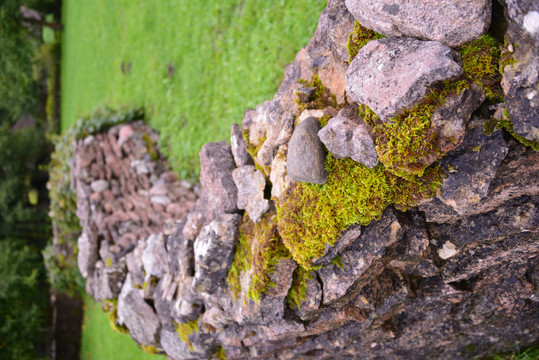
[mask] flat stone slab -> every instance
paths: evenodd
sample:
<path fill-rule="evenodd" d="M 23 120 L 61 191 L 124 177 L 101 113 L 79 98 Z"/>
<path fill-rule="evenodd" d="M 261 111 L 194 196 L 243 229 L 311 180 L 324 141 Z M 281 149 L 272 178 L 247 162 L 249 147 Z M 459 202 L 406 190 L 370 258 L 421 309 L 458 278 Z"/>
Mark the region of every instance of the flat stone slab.
<path fill-rule="evenodd" d="M 456 52 L 436 41 L 425 41 L 409 38 L 387 38 L 372 41 L 363 47 L 350 65 L 346 75 L 346 90 L 349 96 L 355 101 L 368 106 L 384 121 L 388 121 L 399 114 L 403 108 L 410 108 L 424 98 L 433 84 L 443 81 L 457 78 L 463 73 L 463 69 L 455 60 L 459 56 Z"/>
<path fill-rule="evenodd" d="M 383 0 L 374 1 L 370 0 L 346 0 L 346 7 L 363 26 L 389 37 L 398 37 L 405 36 L 428 40 L 435 40 L 452 47 L 458 47 L 479 37 L 486 32 L 490 23 L 491 13 L 491 0 L 470 0 L 466 1 L 446 0 L 409 0 L 405 1 Z"/>

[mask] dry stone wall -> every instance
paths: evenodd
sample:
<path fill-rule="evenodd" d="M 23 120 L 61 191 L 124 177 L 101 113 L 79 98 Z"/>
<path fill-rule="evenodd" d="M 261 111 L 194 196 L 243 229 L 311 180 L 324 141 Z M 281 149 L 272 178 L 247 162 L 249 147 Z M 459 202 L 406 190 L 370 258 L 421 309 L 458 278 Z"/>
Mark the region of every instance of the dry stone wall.
<path fill-rule="evenodd" d="M 255 224 L 268 220 L 299 180 L 324 184 L 329 176 L 324 166 L 326 148 L 338 158 L 350 157 L 370 168 L 381 166 L 377 135 L 355 109 L 368 104 L 384 123 L 423 99 L 432 88 L 461 75 L 466 68 L 455 48 L 482 35 L 489 29 L 492 9 L 502 9 L 488 0 L 462 2 L 448 1 L 409 1 L 404 6 L 383 1 L 329 0 L 312 39 L 287 69 L 276 97 L 246 111 L 240 127 L 232 126 L 230 146 L 225 142 L 210 143 L 201 147 L 200 197 L 196 198 L 190 185 L 177 181 L 161 160 L 154 160 L 156 136 L 141 124 L 125 125 L 77 142 L 74 179 L 83 231 L 79 244 L 79 266 L 87 281 L 88 292 L 101 301 L 117 300 L 115 326 L 125 327 L 138 343 L 175 359 L 209 359 L 224 355 L 229 359 L 380 359 L 469 359 L 537 343 L 539 331 L 539 215 L 539 154 L 519 141 L 536 140 L 537 87 L 539 8 L 534 2 L 513 0 L 502 3 L 508 25 L 505 51 L 516 60 L 507 63 L 502 84 L 507 103 L 485 98 L 485 90 L 475 83 L 451 96 L 429 118 L 441 150 L 423 156 L 418 163 L 426 166 L 438 160 L 446 175 L 436 195 L 404 213 L 391 205 L 369 225 L 352 225 L 312 263 L 314 271 L 306 283 L 297 308 L 287 301 L 299 264 L 289 257 L 278 260 L 268 275 L 271 284 L 254 301 L 248 290 L 260 275 L 243 268 L 238 275 L 240 292 L 234 292 L 227 279 L 241 236 L 240 226 L 247 217 Z M 366 44 L 352 62 L 346 46 L 356 21 L 389 37 Z M 315 74 L 334 97 L 329 104 L 299 112 L 295 100 L 311 101 L 317 90 L 299 81 Z M 493 118 L 504 119 L 506 107 L 515 128 L 485 132 L 485 126 Z M 320 128 L 322 119 L 330 119 L 327 126 Z M 410 164 L 399 170 L 412 171 Z"/>

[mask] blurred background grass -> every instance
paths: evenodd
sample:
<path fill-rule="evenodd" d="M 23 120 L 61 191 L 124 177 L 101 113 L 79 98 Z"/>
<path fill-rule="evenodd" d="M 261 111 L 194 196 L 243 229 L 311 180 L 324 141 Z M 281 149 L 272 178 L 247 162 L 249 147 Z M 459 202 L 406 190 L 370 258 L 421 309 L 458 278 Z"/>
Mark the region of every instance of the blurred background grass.
<path fill-rule="evenodd" d="M 285 67 L 313 35 L 319 16 L 327 1 L 320 0 L 292 0 L 266 1 L 244 0 L 199 1 L 185 0 L 136 1 L 130 0 L 65 0 L 63 16 L 65 26 L 62 42 L 62 101 L 61 116 L 63 129 L 99 104 L 115 107 L 126 105 L 145 106 L 152 126 L 161 132 L 163 150 L 169 157 L 170 163 L 180 176 L 196 180 L 198 173 L 198 152 L 203 144 L 210 141 L 228 140 L 231 123 L 241 123 L 245 110 L 273 97 L 281 81 Z"/>

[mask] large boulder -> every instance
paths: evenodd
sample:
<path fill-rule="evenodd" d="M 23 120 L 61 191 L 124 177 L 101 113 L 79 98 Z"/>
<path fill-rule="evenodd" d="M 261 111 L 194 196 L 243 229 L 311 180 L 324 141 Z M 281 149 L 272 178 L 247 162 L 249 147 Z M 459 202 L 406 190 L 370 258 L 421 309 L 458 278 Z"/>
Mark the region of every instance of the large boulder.
<path fill-rule="evenodd" d="M 368 106 L 384 121 L 388 121 L 399 114 L 403 108 L 409 108 L 417 103 L 425 97 L 432 86 L 438 82 L 458 78 L 464 71 L 457 62 L 458 54 L 450 48 L 436 41 L 423 41 L 411 38 L 387 38 L 369 42 L 361 49 L 351 64 L 346 74 L 346 90 L 349 96 L 355 101 Z"/>
<path fill-rule="evenodd" d="M 401 2 L 396 2 L 392 0 L 382 0 L 378 1 L 366 0 L 346 0 L 346 7 L 363 26 L 389 37 L 413 37 L 428 40 L 435 40 L 451 47 L 458 47 L 483 35 L 487 30 L 490 24 L 491 14 L 491 0 L 472 0 L 464 2 L 451 0 L 412 0 Z"/>

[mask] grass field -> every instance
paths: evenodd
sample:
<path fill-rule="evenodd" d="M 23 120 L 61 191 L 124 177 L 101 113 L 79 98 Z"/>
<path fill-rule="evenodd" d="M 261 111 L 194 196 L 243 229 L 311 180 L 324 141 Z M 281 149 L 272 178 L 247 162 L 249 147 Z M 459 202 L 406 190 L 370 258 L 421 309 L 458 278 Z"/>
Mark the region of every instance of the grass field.
<path fill-rule="evenodd" d="M 204 1 L 180 0 L 134 1 L 130 0 L 65 0 L 63 17 L 65 26 L 62 42 L 62 127 L 64 128 L 99 104 L 118 106 L 142 105 L 148 110 L 151 124 L 162 133 L 162 143 L 174 169 L 183 177 L 196 177 L 198 172 L 198 155 L 201 145 L 209 141 L 229 140 L 230 124 L 241 122 L 245 110 L 273 96 L 280 83 L 285 65 L 291 62 L 301 47 L 305 46 L 313 34 L 321 11 L 326 4 L 324 0 L 279 0 L 271 1 L 237 0 Z"/>
<path fill-rule="evenodd" d="M 163 360 L 165 356 L 147 354 L 141 351 L 135 342 L 130 336 L 116 333 L 111 330 L 109 323 L 107 313 L 102 312 L 100 305 L 88 296 L 85 296 L 85 311 L 83 323 L 83 330 L 80 360 L 87 360 Z"/>

